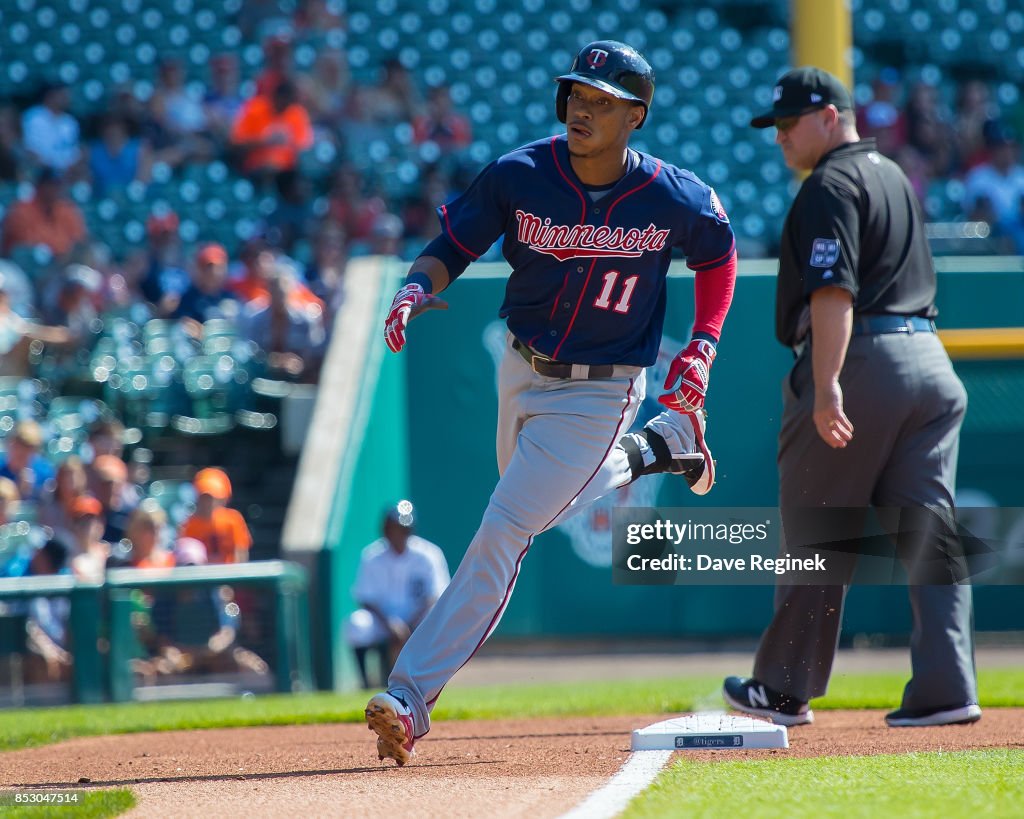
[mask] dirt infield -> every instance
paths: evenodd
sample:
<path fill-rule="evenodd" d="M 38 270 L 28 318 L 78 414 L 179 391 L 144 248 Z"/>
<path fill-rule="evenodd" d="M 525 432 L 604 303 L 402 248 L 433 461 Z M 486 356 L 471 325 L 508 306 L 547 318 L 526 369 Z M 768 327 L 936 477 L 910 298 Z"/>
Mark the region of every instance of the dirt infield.
<path fill-rule="evenodd" d="M 174 732 L 83 738 L 45 747 L 0 754 L 0 786 L 109 788 L 130 786 L 138 798 L 138 807 L 128 815 L 142 817 L 333 815 L 367 816 L 527 816 L 534 819 L 561 815 L 605 783 L 628 757 L 630 730 L 667 717 L 649 717 L 473 721 L 438 723 L 418 747 L 417 756 L 404 770 L 377 764 L 373 737 L 363 725 L 317 725 Z M 816 725 L 791 729 L 788 750 L 688 752 L 688 758 L 717 761 L 740 758 L 795 757 L 960 750 L 996 747 L 1024 748 L 1024 709 L 989 709 L 976 725 L 921 729 L 887 729 L 878 710 L 818 712 Z"/>

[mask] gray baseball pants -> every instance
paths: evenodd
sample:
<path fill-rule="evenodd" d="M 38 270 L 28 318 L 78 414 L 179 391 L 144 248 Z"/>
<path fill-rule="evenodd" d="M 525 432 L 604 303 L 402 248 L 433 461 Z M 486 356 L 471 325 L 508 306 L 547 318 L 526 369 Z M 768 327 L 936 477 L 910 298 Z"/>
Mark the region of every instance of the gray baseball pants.
<path fill-rule="evenodd" d="M 500 477 L 483 515 L 482 521 L 450 584 L 402 649 L 389 679 L 388 691 L 411 706 L 417 737 L 429 731 L 431 710 L 445 685 L 493 633 L 510 598 L 521 566 L 534 537 L 632 479 L 626 454 L 615 445 L 631 425 L 645 396 L 645 371 L 638 367 L 618 367 L 614 377 L 605 379 L 553 379 L 536 374 L 512 346 L 509 335 L 499 370 L 499 412 L 497 428 L 497 454 Z"/>
<path fill-rule="evenodd" d="M 966 393 L 935 333 L 919 332 L 853 336 L 840 379 L 846 413 L 855 427 L 854 438 L 845 449 L 832 449 L 819 438 L 812 420 L 814 396 L 810 349 L 805 349 L 784 381 L 784 410 L 779 438 L 778 462 L 783 529 L 788 531 L 787 518 L 797 527 L 800 507 L 900 507 L 906 509 L 952 509 L 960 427 L 966 408 Z M 753 669 L 754 677 L 768 686 L 803 701 L 825 695 L 838 642 L 847 585 L 823 586 L 776 586 L 775 616 L 761 638 Z M 927 709 L 977 702 L 971 586 L 967 585 L 910 585 L 909 593 L 913 622 L 911 641 L 912 678 L 904 689 L 902 708 Z"/>

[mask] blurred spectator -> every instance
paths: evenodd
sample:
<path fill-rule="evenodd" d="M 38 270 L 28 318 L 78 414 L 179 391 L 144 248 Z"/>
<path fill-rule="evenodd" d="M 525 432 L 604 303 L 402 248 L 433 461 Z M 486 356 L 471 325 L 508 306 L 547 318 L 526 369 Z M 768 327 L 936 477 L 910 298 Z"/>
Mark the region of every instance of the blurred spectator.
<path fill-rule="evenodd" d="M 955 119 L 955 132 L 960 168 L 966 172 L 988 160 L 988 146 L 985 136 L 985 125 L 998 117 L 998 110 L 992 101 L 988 85 L 981 80 L 969 80 L 960 86 L 957 96 Z"/>
<path fill-rule="evenodd" d="M 0 462 L 0 476 L 12 480 L 16 486 L 21 499 L 39 501 L 46 485 L 54 474 L 52 466 L 40 453 L 43 442 L 43 434 L 40 426 L 35 420 L 22 420 L 17 423 L 5 439 L 6 450 Z"/>
<path fill-rule="evenodd" d="M 163 546 L 167 527 L 167 516 L 160 506 L 152 501 L 145 501 L 132 512 L 125 529 L 125 536 L 130 544 L 128 555 L 128 565 L 134 568 L 172 568 L 176 565 L 174 555 Z"/>
<path fill-rule="evenodd" d="M 53 169 L 43 168 L 37 175 L 34 194 L 30 200 L 19 200 L 12 205 L 4 221 L 3 230 L 3 253 L 9 254 L 12 249 L 20 245 L 46 245 L 60 262 L 73 251 L 87 236 L 84 219 L 80 210 L 74 202 L 64 196 L 64 186 L 60 177 Z"/>
<path fill-rule="evenodd" d="M 87 443 L 92 455 L 93 460 L 104 455 L 112 455 L 122 459 L 124 453 L 125 433 L 124 425 L 115 418 L 95 420 L 90 426 L 87 433 Z"/>
<path fill-rule="evenodd" d="M 174 58 L 165 58 L 159 64 L 157 81 L 150 102 L 151 117 L 164 138 L 156 145 L 161 159 L 174 167 L 184 162 L 207 161 L 214 155 L 214 146 L 207 133 L 208 129 L 205 111 L 201 100 L 186 87 L 184 70 L 180 61 Z"/>
<path fill-rule="evenodd" d="M 135 276 L 140 280 L 139 288 L 146 300 L 154 305 L 157 315 L 168 316 L 177 306 L 181 297 L 190 286 L 190 278 L 186 269 L 187 265 L 179 235 L 179 218 L 173 211 L 152 214 L 147 220 L 146 227 L 148 240 L 146 251 L 130 260 L 128 265 L 136 270 Z"/>
<path fill-rule="evenodd" d="M 66 595 L 50 597 L 36 597 L 29 600 L 26 624 L 27 646 L 29 654 L 26 660 L 25 677 L 28 682 L 63 681 L 69 678 L 73 659 L 69 652 L 70 638 L 68 627 L 70 615 L 70 598 Z M 68 546 L 60 538 L 51 538 L 33 553 L 29 566 L 29 576 L 49 576 L 63 573 L 69 556 Z"/>
<path fill-rule="evenodd" d="M 343 165 L 335 172 L 329 194 L 329 219 L 342 226 L 349 241 L 364 240 L 370 237 L 378 216 L 387 211 L 387 204 L 382 197 L 375 195 L 367 195 L 364 191 L 364 180 L 352 165 Z"/>
<path fill-rule="evenodd" d="M 13 520 L 16 516 L 18 512 L 20 501 L 20 494 L 17 486 L 15 482 L 9 478 L 5 477 L 0 477 L 0 528 Z"/>
<path fill-rule="evenodd" d="M 209 130 L 221 148 L 228 147 L 233 123 L 243 105 L 243 99 L 241 95 L 238 62 L 236 55 L 230 53 L 218 54 L 210 60 L 211 78 L 211 86 L 208 90 L 203 103 Z"/>
<path fill-rule="evenodd" d="M 231 483 L 226 473 L 216 468 L 206 468 L 197 473 L 193 481 L 197 496 L 195 513 L 181 526 L 181 536 L 198 539 L 205 547 L 211 563 L 236 563 L 247 562 L 252 540 L 249 530 L 241 513 L 226 506 L 232 494 Z"/>
<path fill-rule="evenodd" d="M 267 218 L 267 234 L 269 242 L 288 253 L 293 252 L 296 242 L 306 239 L 311 232 L 313 195 L 308 180 L 296 170 L 287 170 L 278 175 L 275 181 L 278 197 L 274 211 Z"/>
<path fill-rule="evenodd" d="M 440 166 L 434 165 L 422 171 L 417 195 L 406 204 L 402 214 L 405 239 L 427 242 L 439 235 L 440 229 L 437 208 L 446 203 L 452 196 L 450 179 Z"/>
<path fill-rule="evenodd" d="M 217 318 L 236 319 L 239 306 L 236 294 L 227 288 L 228 255 L 222 245 L 208 242 L 197 251 L 190 285 L 183 294 L 177 306 L 171 314 L 172 318 L 185 319 L 193 324 L 188 328 L 190 333 L 198 337 L 202 328 L 195 325 Z"/>
<path fill-rule="evenodd" d="M 133 669 L 150 679 L 157 674 L 208 673 L 245 671 L 265 674 L 270 670 L 261 657 L 237 644 L 241 618 L 231 587 L 222 586 L 210 591 L 206 588 L 186 586 L 155 596 L 150 618 L 138 617 L 136 633 L 150 657 L 133 663 Z M 173 554 L 176 566 L 197 566 L 207 564 L 206 549 L 202 543 L 192 538 L 182 538 L 177 541 Z"/>
<path fill-rule="evenodd" d="M 311 291 L 325 304 L 324 322 L 328 333 L 344 299 L 344 291 L 343 280 L 348 260 L 346 249 L 346 237 L 342 228 L 336 224 L 326 221 L 315 234 L 313 248 L 313 259 L 306 272 Z"/>
<path fill-rule="evenodd" d="M 415 511 L 410 501 L 402 501 L 386 512 L 383 524 L 383 536 L 362 551 L 352 595 L 360 608 L 350 615 L 345 628 L 346 640 L 354 650 L 364 687 L 371 688 L 366 665 L 367 650 L 376 649 L 388 660 L 381 682 L 386 681 L 390 667 L 411 633 L 427 613 L 450 582 L 450 574 L 443 552 L 434 544 L 414 535 Z"/>
<path fill-rule="evenodd" d="M 72 455 L 63 460 L 57 468 L 54 480 L 41 497 L 38 509 L 38 520 L 40 524 L 49 527 L 55 535 L 65 540 L 72 540 L 72 511 L 75 501 L 86 493 L 88 485 L 87 472 L 79 456 Z"/>
<path fill-rule="evenodd" d="M 409 72 L 398 58 L 390 58 L 382 65 L 380 82 L 372 88 L 365 100 L 370 120 L 383 125 L 393 125 L 401 123 L 411 123 L 419 111 L 420 101 L 418 92 Z"/>
<path fill-rule="evenodd" d="M 20 136 L 20 124 L 16 109 L 10 106 L 4 105 L 0 107 L 0 181 L 13 182 L 21 179 L 25 172 L 26 159 Z"/>
<path fill-rule="evenodd" d="M 444 155 L 469 146 L 472 140 L 472 131 L 469 119 L 457 112 L 452 102 L 448 86 L 441 85 L 430 88 L 424 112 L 413 119 L 414 139 L 418 145 L 429 141 L 437 145 Z"/>
<path fill-rule="evenodd" d="M 308 110 L 312 123 L 325 129 L 334 137 L 344 121 L 350 80 L 343 52 L 324 49 L 317 57 L 311 72 L 300 79 L 302 98 Z"/>
<path fill-rule="evenodd" d="M 77 579 L 86 582 L 99 583 L 103 581 L 107 561 L 110 555 L 110 545 L 102 539 L 104 524 L 100 501 L 88 495 L 81 495 L 74 503 L 71 510 L 73 542 L 72 572 Z"/>
<path fill-rule="evenodd" d="M 245 103 L 234 124 L 231 137 L 234 144 L 244 152 L 242 166 L 244 173 L 267 180 L 283 171 L 296 169 L 300 153 L 312 147 L 314 140 L 312 126 L 306 109 L 298 102 L 296 85 L 286 78 L 277 84 L 271 96 L 257 95 Z"/>
<path fill-rule="evenodd" d="M 31 160 L 39 165 L 73 176 L 83 157 L 79 143 L 80 130 L 78 122 L 68 111 L 70 96 L 68 86 L 59 82 L 46 85 L 42 91 L 40 103 L 28 109 L 22 117 L 22 134 L 23 144 Z"/>
<path fill-rule="evenodd" d="M 905 144 L 907 137 L 907 123 L 901 104 L 900 96 L 902 91 L 899 71 L 894 68 L 883 68 L 872 84 L 873 96 L 871 102 L 859 109 L 857 117 L 857 128 L 862 138 L 876 138 L 880 152 L 893 158 Z"/>
<path fill-rule="evenodd" d="M 250 240 L 242 249 L 239 257 L 245 269 L 242 276 L 229 282 L 228 286 L 244 304 L 262 302 L 261 306 L 270 300 L 268 281 L 273 276 L 280 263 L 274 252 L 263 238 Z M 325 306 L 309 287 L 296 279 L 290 297 L 294 305 L 301 307 L 315 304 L 322 312 Z"/>
<path fill-rule="evenodd" d="M 29 354 L 31 344 L 36 341 L 51 344 L 61 345 L 70 343 L 72 338 L 67 328 L 47 326 L 29 322 L 13 310 L 5 274 L 0 273 L 0 376 L 28 376 L 31 370 Z"/>
<path fill-rule="evenodd" d="M 288 266 L 279 264 L 267 281 L 269 301 L 252 301 L 240 320 L 240 332 L 267 353 L 267 364 L 272 377 L 286 376 L 305 380 L 315 380 L 324 355 L 325 339 L 322 310 L 318 305 L 297 305 L 291 295 L 296 285 L 293 273 Z"/>
<path fill-rule="evenodd" d="M 1008 237 L 1012 240 L 1017 253 L 1024 253 L 1024 170 L 1019 160 L 1019 144 L 1015 133 L 1000 123 L 993 121 L 985 130 L 990 159 L 972 170 L 966 177 L 964 198 L 965 210 L 975 210 L 979 200 L 986 199 L 990 204 L 995 220 L 993 233 Z"/>
<path fill-rule="evenodd" d="M 371 255 L 394 256 L 400 256 L 402 251 L 402 240 L 404 228 L 401 218 L 391 213 L 381 213 L 375 220 L 368 245 L 368 250 Z M 353 253 L 357 252 L 353 248 Z"/>
<path fill-rule="evenodd" d="M 102 514 L 105 524 L 102 536 L 108 543 L 116 543 L 124 538 L 129 519 L 137 507 L 140 495 L 138 489 L 129 483 L 127 466 L 122 459 L 114 455 L 101 455 L 96 457 L 91 465 L 91 474 L 93 481 L 93 493 L 102 506 Z"/>
<path fill-rule="evenodd" d="M 331 7 L 327 0 L 300 0 L 293 18 L 294 25 L 297 33 L 308 33 L 314 35 L 319 35 L 329 30 L 342 27 L 344 21 Z"/>
<path fill-rule="evenodd" d="M 264 67 L 256 79 L 256 94 L 260 96 L 271 97 L 282 82 L 286 82 L 291 75 L 292 61 L 292 37 L 290 32 L 282 31 L 265 38 L 263 45 Z"/>
<path fill-rule="evenodd" d="M 95 331 L 99 313 L 97 303 L 100 298 L 103 284 L 102 275 L 97 271 L 82 264 L 73 264 L 66 268 L 56 283 L 58 287 L 50 309 L 46 312 L 46 317 L 51 325 L 67 327 L 73 341 L 78 345 L 85 344 Z"/>
<path fill-rule="evenodd" d="M 98 196 L 108 195 L 111 191 L 123 189 L 136 180 L 148 184 L 152 161 L 152 152 L 149 143 L 137 137 L 130 137 L 126 121 L 118 117 L 110 115 L 103 118 L 100 128 L 99 138 L 92 142 L 89 149 L 89 164 L 94 194 Z"/>
<path fill-rule="evenodd" d="M 906 108 L 907 126 L 907 142 L 916 149 L 929 164 L 929 172 L 932 177 L 948 177 L 956 162 L 954 133 L 948 113 L 944 108 L 940 108 L 937 89 L 928 83 L 918 82 L 911 89 Z"/>

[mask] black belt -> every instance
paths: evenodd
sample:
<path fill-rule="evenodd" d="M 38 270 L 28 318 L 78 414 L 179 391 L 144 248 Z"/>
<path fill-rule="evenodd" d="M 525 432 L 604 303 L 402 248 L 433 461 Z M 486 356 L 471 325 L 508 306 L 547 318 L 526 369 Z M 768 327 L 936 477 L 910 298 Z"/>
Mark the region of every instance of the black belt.
<path fill-rule="evenodd" d="M 912 334 L 916 332 L 936 333 L 936 327 L 932 319 L 916 316 L 908 316 L 876 314 L 855 316 L 853 320 L 853 336 L 899 333 Z"/>
<path fill-rule="evenodd" d="M 609 364 L 601 365 L 575 365 L 571 363 L 556 361 L 547 357 L 537 354 L 517 338 L 513 338 L 512 346 L 524 359 L 535 373 L 547 377 L 563 379 L 568 379 L 574 377 L 572 369 L 577 368 L 576 378 L 591 379 L 611 378 L 614 374 L 614 365 Z"/>

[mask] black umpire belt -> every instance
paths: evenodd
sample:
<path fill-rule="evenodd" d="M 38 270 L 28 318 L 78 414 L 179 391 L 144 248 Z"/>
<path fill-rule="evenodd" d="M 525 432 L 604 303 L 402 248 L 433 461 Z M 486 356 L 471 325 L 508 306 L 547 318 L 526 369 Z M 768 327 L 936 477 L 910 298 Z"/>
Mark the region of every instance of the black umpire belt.
<path fill-rule="evenodd" d="M 610 364 L 586 365 L 557 361 L 536 353 L 532 349 L 517 338 L 513 337 L 512 346 L 530 366 L 533 371 L 542 376 L 559 379 L 605 379 L 615 377 L 634 377 L 641 371 L 642 367 Z"/>
<path fill-rule="evenodd" d="M 936 333 L 936 327 L 933 320 L 917 316 L 908 316 L 876 314 L 854 316 L 852 335 L 857 336 L 899 333 L 913 334 L 917 332 Z"/>

